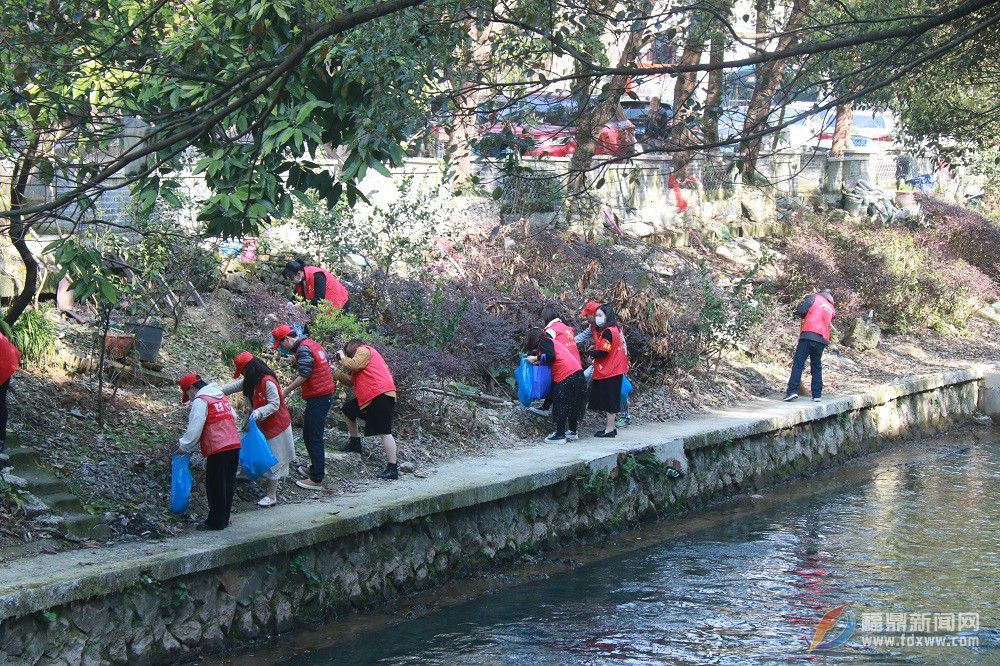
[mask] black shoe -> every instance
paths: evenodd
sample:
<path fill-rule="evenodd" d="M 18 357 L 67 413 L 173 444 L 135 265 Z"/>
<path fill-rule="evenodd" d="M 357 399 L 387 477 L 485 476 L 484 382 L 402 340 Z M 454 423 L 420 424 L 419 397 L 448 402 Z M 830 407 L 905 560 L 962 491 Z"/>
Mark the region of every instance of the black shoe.
<path fill-rule="evenodd" d="M 615 429 L 610 432 L 600 431 L 593 435 L 597 438 L 615 438 L 617 435 L 617 429 Z"/>
<path fill-rule="evenodd" d="M 397 480 L 399 477 L 398 468 L 398 464 L 387 464 L 385 470 L 378 475 L 378 479 L 389 480 Z"/>
<path fill-rule="evenodd" d="M 362 454 L 364 451 L 361 438 L 359 437 L 350 437 L 347 445 L 341 451 L 346 452 Z"/>

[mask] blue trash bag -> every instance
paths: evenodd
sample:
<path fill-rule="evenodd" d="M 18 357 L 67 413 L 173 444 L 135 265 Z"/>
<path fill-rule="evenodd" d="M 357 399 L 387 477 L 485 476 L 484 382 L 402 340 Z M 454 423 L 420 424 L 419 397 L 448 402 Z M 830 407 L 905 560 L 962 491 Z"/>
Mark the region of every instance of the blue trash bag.
<path fill-rule="evenodd" d="M 626 404 L 632 391 L 634 387 L 626 374 L 622 381 L 621 398 L 622 404 Z"/>
<path fill-rule="evenodd" d="M 254 419 L 250 419 L 248 429 L 242 438 L 240 454 L 240 463 L 247 478 L 252 481 L 260 477 L 277 464 L 279 464 L 264 436 L 257 425 Z"/>
<path fill-rule="evenodd" d="M 551 367 L 543 365 L 535 365 L 527 361 L 526 357 L 522 356 L 520 365 L 514 374 L 518 384 L 518 398 L 522 405 L 529 407 L 534 400 L 545 398 L 549 393 L 552 382 Z"/>
<path fill-rule="evenodd" d="M 300 324 L 296 323 L 291 325 L 293 331 L 297 337 L 301 337 L 304 332 L 304 327 Z M 278 353 L 282 356 L 286 356 L 290 355 L 290 352 L 286 351 L 279 346 L 277 349 Z M 272 347 L 273 347 L 275 341 L 272 335 L 269 340 Z"/>
<path fill-rule="evenodd" d="M 175 514 L 182 515 L 188 511 L 192 484 L 192 477 L 190 469 L 190 454 L 175 454 L 172 458 L 172 467 L 170 501 L 170 511 Z"/>

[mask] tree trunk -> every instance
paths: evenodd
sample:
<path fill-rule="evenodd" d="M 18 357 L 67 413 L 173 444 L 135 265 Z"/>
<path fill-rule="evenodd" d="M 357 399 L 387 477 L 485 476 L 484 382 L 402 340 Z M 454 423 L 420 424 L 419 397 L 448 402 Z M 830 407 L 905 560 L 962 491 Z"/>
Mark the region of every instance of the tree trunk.
<path fill-rule="evenodd" d="M 694 115 L 694 110 L 691 103 L 698 84 L 698 72 L 683 72 L 678 75 L 675 83 L 673 101 L 673 117 L 670 134 L 669 149 L 672 153 L 672 169 L 679 181 L 687 177 L 686 169 L 692 154 L 686 149 L 693 143 L 694 139 L 689 128 L 689 122 Z M 693 26 L 689 28 L 688 37 L 678 64 L 682 66 L 692 66 L 698 64 L 701 60 L 705 45 L 701 30 Z"/>
<path fill-rule="evenodd" d="M 847 102 L 836 107 L 836 115 L 832 146 L 830 152 L 830 156 L 835 157 L 842 157 L 851 144 L 850 139 L 853 123 L 853 102 Z M 825 131 L 824 127 L 821 131 Z"/>
<path fill-rule="evenodd" d="M 719 115 L 722 111 L 721 107 L 723 94 L 722 73 L 721 69 L 711 71 L 708 76 L 704 114 L 702 125 L 705 143 L 711 144 L 719 141 Z M 717 66 L 723 62 L 725 50 L 725 36 L 717 32 L 711 37 L 709 63 Z"/>
<path fill-rule="evenodd" d="M 787 63 L 786 59 L 758 65 L 756 69 L 756 82 L 743 127 L 744 138 L 741 142 L 741 158 L 744 176 L 751 182 L 755 177 L 763 136 L 747 137 L 765 130 L 774 96 L 781 83 L 783 73 Z M 779 38 L 775 50 L 782 51 L 792 47 L 799 41 L 798 29 L 804 24 L 811 0 L 793 0 L 791 12 Z M 767 0 L 758 0 L 758 37 L 763 34 L 761 29 L 766 27 Z M 758 48 L 763 40 L 758 39 Z M 765 12 L 763 18 L 760 12 Z"/>
<path fill-rule="evenodd" d="M 452 82 L 455 92 L 453 101 L 454 111 L 451 130 L 448 137 L 446 159 L 451 166 L 456 183 L 468 182 L 473 175 L 472 162 L 472 145 L 478 133 L 476 114 L 478 95 L 476 89 L 480 82 L 480 75 L 483 64 L 488 60 L 490 46 L 488 38 L 489 28 L 479 28 L 474 19 L 470 18 L 464 22 L 470 38 L 470 44 L 463 46 L 463 51 L 459 66 Z"/>
<path fill-rule="evenodd" d="M 613 118 L 615 110 L 626 88 L 630 77 L 626 75 L 614 75 L 602 89 L 602 98 L 596 104 L 582 105 L 587 100 L 582 100 L 575 135 L 577 146 L 569 162 L 567 190 L 567 216 L 585 236 L 593 235 L 593 224 L 595 217 L 586 208 L 585 197 L 588 187 L 587 177 L 592 166 L 602 128 Z M 642 42 L 643 30 L 642 26 L 636 26 L 627 39 L 618 62 L 618 67 L 628 67 L 633 65 L 638 56 L 638 52 Z"/>
<path fill-rule="evenodd" d="M 23 207 L 25 194 L 35 162 L 35 155 L 38 145 L 37 139 L 27 149 L 24 156 L 12 175 L 10 190 L 10 209 L 14 214 L 10 217 L 9 237 L 25 268 L 25 279 L 21 290 L 12 301 L 4 317 L 7 324 L 13 326 L 22 313 L 31 303 L 37 290 L 38 264 L 27 244 L 28 233 L 30 226 L 17 211 Z"/>

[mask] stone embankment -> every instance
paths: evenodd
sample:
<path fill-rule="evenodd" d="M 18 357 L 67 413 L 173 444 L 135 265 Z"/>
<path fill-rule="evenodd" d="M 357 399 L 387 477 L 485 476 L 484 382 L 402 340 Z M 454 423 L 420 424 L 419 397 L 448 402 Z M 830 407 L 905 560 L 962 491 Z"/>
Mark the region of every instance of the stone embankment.
<path fill-rule="evenodd" d="M 444 464 L 429 479 L 409 478 L 365 493 L 241 515 L 226 532 L 192 534 L 169 541 L 43 555 L 10 563 L 0 575 L 0 664 L 173 663 L 291 630 L 299 624 L 334 617 L 586 535 L 697 508 L 710 501 L 812 473 L 870 451 L 901 435 L 934 432 L 970 418 L 978 408 L 996 411 L 1000 398 L 1000 382 L 981 368 L 911 379 L 852 396 L 833 396 L 820 403 L 761 400 L 743 407 L 685 420 L 632 428 L 618 440 L 586 440 L 563 446 L 537 446 Z M 686 472 L 679 479 L 670 471 L 676 467 Z"/>

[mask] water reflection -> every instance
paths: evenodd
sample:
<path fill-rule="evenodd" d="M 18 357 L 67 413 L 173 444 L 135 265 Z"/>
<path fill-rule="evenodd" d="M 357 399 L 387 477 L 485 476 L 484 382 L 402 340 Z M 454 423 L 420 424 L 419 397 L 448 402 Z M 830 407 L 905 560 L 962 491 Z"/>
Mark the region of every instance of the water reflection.
<path fill-rule="evenodd" d="M 857 617 L 863 612 L 979 612 L 982 641 L 999 645 L 996 631 L 1000 593 L 1000 537 L 996 528 L 1000 521 L 1000 442 L 958 448 L 953 442 L 946 446 L 893 453 L 877 458 L 855 484 L 797 500 L 539 582 L 514 588 L 343 644 L 282 662 L 301 665 L 382 663 L 389 664 L 677 664 L 898 663 L 999 664 L 1000 648 L 866 648 L 854 639 L 832 653 L 806 653 L 817 622 L 829 609 L 846 604 Z"/>

